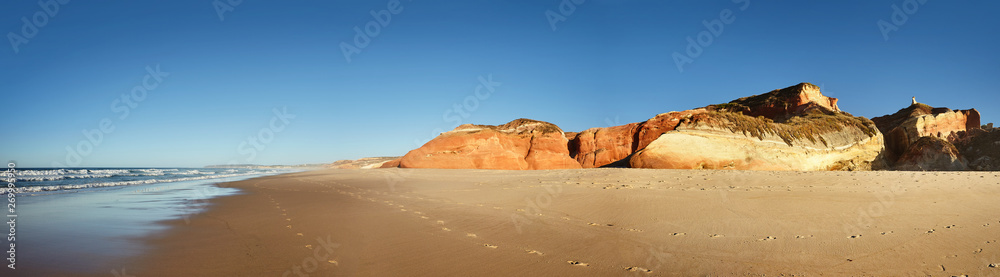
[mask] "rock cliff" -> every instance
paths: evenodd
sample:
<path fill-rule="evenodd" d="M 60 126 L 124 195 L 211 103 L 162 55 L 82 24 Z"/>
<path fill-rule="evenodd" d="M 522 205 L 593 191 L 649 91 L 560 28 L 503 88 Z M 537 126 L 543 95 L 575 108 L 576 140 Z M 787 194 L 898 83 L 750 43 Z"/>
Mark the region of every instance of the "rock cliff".
<path fill-rule="evenodd" d="M 1000 131 L 986 132 L 979 128 L 979 112 L 974 109 L 958 111 L 916 103 L 893 114 L 871 119 L 856 117 L 839 109 L 838 99 L 824 96 L 816 85 L 802 83 L 797 85 L 702 108 L 659 114 L 643 122 L 565 133 L 556 125 L 542 121 L 520 119 L 498 126 L 465 124 L 445 133 L 399 159 L 383 163 L 384 167 L 501 169 L 549 169 L 605 167 L 612 166 L 641 168 L 777 170 L 872 170 L 896 168 L 906 170 L 963 170 L 971 164 L 976 168 L 1000 168 L 1000 155 L 989 150 L 1000 146 L 993 137 L 1000 137 Z M 962 153 L 975 153 L 977 161 L 966 160 Z"/>
<path fill-rule="evenodd" d="M 920 103 L 916 103 L 893 114 L 877 117 L 872 119 L 884 135 L 886 148 L 885 155 L 888 161 L 900 170 L 914 170 L 914 164 L 923 163 L 914 159 L 925 156 L 914 156 L 912 153 L 921 152 L 930 144 L 926 141 L 916 149 L 909 149 L 915 146 L 916 142 L 924 137 L 933 137 L 945 141 L 950 146 L 956 142 L 969 139 L 974 130 L 980 130 L 980 114 L 976 109 L 962 110 L 953 110 L 946 108 L 936 108 Z M 911 154 L 905 164 L 894 165 L 903 158 L 906 152 Z M 961 170 L 953 166 L 949 166 L 941 170 Z M 926 161 L 930 164 L 941 164 L 931 161 Z M 962 157 L 955 151 L 956 158 Z M 921 167 L 928 169 L 934 169 L 931 167 Z"/>
<path fill-rule="evenodd" d="M 839 110 L 836 99 L 823 96 L 815 85 L 802 83 L 798 85 L 695 110 L 682 117 L 675 117 L 679 124 L 631 156 L 629 166 L 638 168 L 719 169 L 774 170 L 865 170 L 884 167 L 880 154 L 883 148 L 882 137 L 874 123 L 864 117 L 855 117 Z"/>
<path fill-rule="evenodd" d="M 519 119 L 497 126 L 464 124 L 433 139 L 417 149 L 410 151 L 400 159 L 399 166 L 404 168 L 501 169 L 515 170 L 536 169 L 558 169 L 581 168 L 580 164 L 569 156 L 568 141 L 561 129 L 555 125 L 547 122 L 525 119 Z"/>

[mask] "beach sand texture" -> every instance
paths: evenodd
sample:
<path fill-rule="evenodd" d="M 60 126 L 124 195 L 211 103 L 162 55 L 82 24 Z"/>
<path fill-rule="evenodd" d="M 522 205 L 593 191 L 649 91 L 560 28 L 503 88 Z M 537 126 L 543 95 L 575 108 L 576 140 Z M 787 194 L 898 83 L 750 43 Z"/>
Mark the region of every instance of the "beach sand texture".
<path fill-rule="evenodd" d="M 329 169 L 258 178 L 219 185 L 243 189 L 243 194 L 215 198 L 209 210 L 185 220 L 169 221 L 170 229 L 147 240 L 153 251 L 128 263 L 129 274 L 136 276 L 710 276 L 817 276 L 953 276 L 1000 276 L 1000 174 L 993 172 L 786 172 L 748 171 L 606 169 L 526 171 L 414 169 L 355 170 Z"/>

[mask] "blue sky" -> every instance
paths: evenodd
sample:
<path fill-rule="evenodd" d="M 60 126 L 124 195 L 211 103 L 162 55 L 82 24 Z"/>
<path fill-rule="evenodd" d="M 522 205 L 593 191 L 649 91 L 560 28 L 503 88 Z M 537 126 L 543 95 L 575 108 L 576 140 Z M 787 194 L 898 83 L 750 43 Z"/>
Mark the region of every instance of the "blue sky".
<path fill-rule="evenodd" d="M 805 82 L 819 84 L 826 95 L 840 98 L 840 108 L 855 115 L 871 117 L 892 113 L 908 105 L 912 95 L 922 103 L 959 109 L 977 108 L 983 115 L 983 122 L 999 122 L 1000 52 L 1000 18 L 993 14 L 1000 6 L 994 1 L 748 1 L 612 1 L 608 0 L 558 1 L 340 1 L 215 1 L 158 1 L 70 2 L 43 7 L 34 1 L 6 1 L 0 11 L 0 27 L 8 41 L 0 46 L 0 88 L 5 108 L 0 158 L 17 161 L 21 167 L 76 166 L 197 166 L 230 163 L 282 164 L 319 163 L 370 156 L 400 155 L 459 123 L 498 124 L 523 117 L 553 122 L 568 131 L 641 121 L 660 113 L 699 107 Z M 673 53 L 687 55 L 688 37 L 696 40 L 702 31 L 704 47 L 679 71 Z M 355 26 L 364 31 L 366 24 L 374 35 L 366 45 L 355 45 Z M 896 28 L 884 36 L 878 24 L 881 19 Z M 345 59 L 342 43 L 359 49 Z M 494 85 L 477 91 L 481 78 Z M 903 13 L 893 22 L 894 4 Z M 711 22 L 723 20 L 721 32 Z M 716 28 L 714 35 L 703 22 Z"/>

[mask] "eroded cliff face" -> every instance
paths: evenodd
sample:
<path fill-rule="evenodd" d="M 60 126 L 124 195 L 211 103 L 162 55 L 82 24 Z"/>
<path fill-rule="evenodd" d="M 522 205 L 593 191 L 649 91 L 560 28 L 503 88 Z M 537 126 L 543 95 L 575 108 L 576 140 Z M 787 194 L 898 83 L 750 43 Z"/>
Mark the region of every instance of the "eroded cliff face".
<path fill-rule="evenodd" d="M 405 168 L 498 169 L 516 170 L 539 169 L 557 169 L 580 168 L 580 164 L 569 156 L 568 141 L 561 129 L 551 123 L 526 119 L 518 119 L 503 125 L 496 126 L 467 124 L 440 135 L 419 148 L 409 152 L 400 159 L 399 166 Z"/>
<path fill-rule="evenodd" d="M 604 128 L 593 128 L 577 133 L 566 133 L 551 123 L 526 119 L 519 119 L 500 126 L 463 125 L 434 139 L 397 160 L 399 167 L 501 169 L 541 169 L 588 168 L 609 166 L 688 169 L 699 168 L 761 170 L 855 170 L 888 169 L 906 157 L 907 168 L 918 168 L 922 170 L 959 169 L 965 163 L 952 144 L 968 140 L 979 127 L 979 113 L 975 109 L 954 111 L 946 108 L 934 108 L 918 103 L 896 113 L 871 120 L 840 111 L 837 99 L 824 96 L 815 85 L 804 83 L 703 108 L 659 114 L 646 121 Z M 933 137 L 941 141 L 925 139 L 916 149 L 914 144 L 925 137 Z M 396 160 L 385 164 L 396 165 Z"/>
<path fill-rule="evenodd" d="M 938 171 L 945 170 L 952 171 L 969 170 L 968 163 L 959 153 L 955 146 L 946 140 L 935 136 L 923 136 L 914 141 L 900 157 L 895 163 L 894 168 L 898 170 L 934 170 Z"/>
<path fill-rule="evenodd" d="M 787 119 L 783 124 L 764 117 L 752 117 L 729 111 L 713 111 L 696 115 L 677 126 L 674 131 L 667 132 L 631 157 L 629 166 L 637 168 L 772 170 L 867 170 L 884 167 L 880 154 L 884 147 L 881 135 L 871 121 L 844 113 L 827 110 L 828 113 L 815 113 L 798 116 L 778 115 Z"/>
<path fill-rule="evenodd" d="M 943 140 L 950 145 L 960 141 L 970 139 L 973 130 L 980 130 L 980 114 L 976 109 L 962 110 L 953 110 L 946 108 L 933 108 L 924 104 L 916 103 L 893 114 L 874 118 L 873 120 L 885 135 L 886 155 L 889 162 L 901 170 L 911 170 L 915 168 L 926 168 L 930 170 L 935 170 L 930 164 L 942 164 L 927 160 L 928 167 L 913 166 L 922 162 L 915 160 L 919 157 L 931 157 L 924 155 L 911 155 L 916 151 L 927 152 L 921 149 L 910 149 L 914 147 L 926 148 L 928 144 L 915 145 L 916 142 L 924 137 L 931 137 Z M 905 164 L 901 163 L 897 165 L 905 153 L 911 153 Z M 961 170 L 960 166 L 947 166 L 939 170 Z M 962 158 L 956 151 L 957 158 Z"/>
<path fill-rule="evenodd" d="M 570 143 L 571 155 L 586 168 L 614 165 L 642 168 L 695 168 L 793 170 L 869 169 L 876 160 L 876 167 L 882 166 L 879 154 L 882 148 L 882 137 L 870 121 L 842 112 L 837 105 L 837 99 L 824 96 L 815 85 L 803 83 L 786 88 L 734 100 L 728 103 L 684 111 L 663 113 L 643 122 L 605 128 L 593 128 L 580 133 Z"/>

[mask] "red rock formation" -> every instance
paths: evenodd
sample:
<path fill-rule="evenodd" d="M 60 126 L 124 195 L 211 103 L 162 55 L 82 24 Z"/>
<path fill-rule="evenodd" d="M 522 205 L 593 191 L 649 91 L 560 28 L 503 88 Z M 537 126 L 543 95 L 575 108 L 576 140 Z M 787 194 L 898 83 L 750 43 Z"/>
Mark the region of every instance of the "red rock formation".
<path fill-rule="evenodd" d="M 819 109 L 825 112 L 841 112 L 837 104 L 838 99 L 825 96 L 821 93 L 819 87 L 808 83 L 800 83 L 800 84 L 782 89 L 772 91 L 768 93 L 741 98 L 719 106 L 730 106 L 727 110 L 741 112 L 745 115 L 754 117 L 761 116 L 769 118 L 773 120 L 782 120 L 790 116 L 801 115 L 810 110 L 815 109 Z"/>
<path fill-rule="evenodd" d="M 638 129 L 639 123 L 630 123 L 632 124 L 603 128 L 591 128 L 577 134 L 570 142 L 570 154 L 584 168 L 592 168 L 604 166 L 624 159 L 636 150 L 637 145 L 634 137 Z"/>
<path fill-rule="evenodd" d="M 854 117 L 839 110 L 837 99 L 823 96 L 815 85 L 803 83 L 794 86 L 721 104 L 685 111 L 664 113 L 642 122 L 604 128 L 592 128 L 579 133 L 564 133 L 557 127 L 549 123 L 523 119 L 499 126 L 463 125 L 434 139 L 423 146 L 408 153 L 400 161 L 400 167 L 507 169 L 525 169 L 586 168 L 616 165 L 649 168 L 718 168 L 808 170 L 861 169 L 872 168 L 883 149 L 882 136 L 870 120 Z"/>
<path fill-rule="evenodd" d="M 379 168 L 398 168 L 400 164 L 401 157 L 399 157 L 397 158 L 387 162 L 383 163 Z"/>
<path fill-rule="evenodd" d="M 452 168 L 521 170 L 530 169 L 555 169 L 580 168 L 580 164 L 571 158 L 567 147 L 568 141 L 561 129 L 551 123 L 526 119 L 518 119 L 503 125 L 495 126 L 464 124 L 433 139 L 421 147 L 411 151 L 400 159 L 400 168 Z"/>
<path fill-rule="evenodd" d="M 660 114 L 646 121 L 617 126 L 601 128 L 592 128 L 579 133 L 571 140 L 569 146 L 571 155 L 585 168 L 592 168 L 616 165 L 627 166 L 625 159 L 638 150 L 644 148 L 664 133 L 671 131 L 683 120 L 689 118 L 693 115 L 706 112 L 705 108 L 685 111 Z"/>

